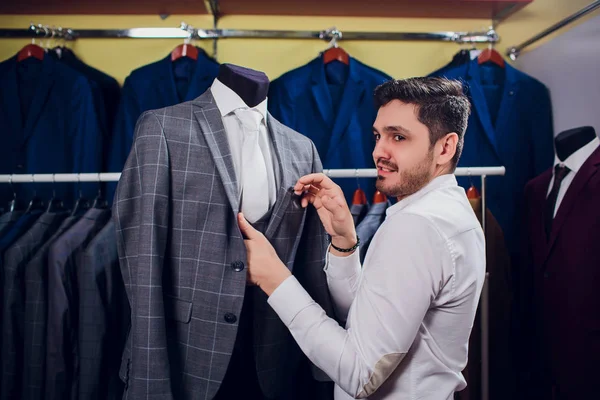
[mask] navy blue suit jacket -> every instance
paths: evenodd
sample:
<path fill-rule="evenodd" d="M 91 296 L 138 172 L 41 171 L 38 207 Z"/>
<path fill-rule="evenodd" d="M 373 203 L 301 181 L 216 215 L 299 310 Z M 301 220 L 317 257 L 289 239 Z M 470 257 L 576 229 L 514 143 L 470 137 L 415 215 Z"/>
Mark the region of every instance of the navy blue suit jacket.
<path fill-rule="evenodd" d="M 41 61 L 31 58 L 19 63 L 15 56 L 0 64 L 0 142 L 0 174 L 9 174 L 99 172 L 101 167 L 102 138 L 89 82 L 83 75 L 47 56 Z M 33 184 L 13 184 L 19 198 L 29 200 L 35 190 L 39 196 L 47 200 L 52 196 L 53 184 Z M 56 183 L 56 194 L 67 204 L 71 204 L 74 197 L 78 196 L 78 185 L 74 183 Z M 5 204 L 12 198 L 12 191 L 9 185 L 0 185 L 0 203 Z M 85 195 L 93 197 L 99 187 L 94 183 L 82 183 L 81 188 Z"/>
<path fill-rule="evenodd" d="M 219 64 L 207 55 L 203 50 L 199 48 L 199 54 L 196 62 L 188 58 L 182 58 L 172 63 L 170 55 L 159 61 L 146 65 L 135 70 L 125 79 L 122 91 L 120 104 L 116 116 L 108 164 L 109 172 L 121 172 L 132 145 L 135 125 L 140 115 L 145 111 L 162 108 L 195 99 L 208 89 L 218 74 Z M 117 184 L 108 184 L 108 200 L 112 199 Z"/>
<path fill-rule="evenodd" d="M 342 64 L 335 62 L 325 66 L 320 55 L 307 64 L 284 74 L 270 83 L 268 106 L 270 112 L 277 120 L 308 137 L 314 142 L 325 169 L 338 168 L 374 168 L 372 154 L 374 147 L 372 128 L 377 112 L 374 106 L 373 93 L 375 87 L 391 78 L 387 75 L 350 57 L 348 68 L 339 70 Z M 334 179 L 344 190 L 348 204 L 351 204 L 353 194 L 357 186 L 357 179 Z M 375 178 L 362 178 L 358 180 L 368 199 L 372 198 L 375 190 Z"/>
<path fill-rule="evenodd" d="M 441 74 L 448 78 L 461 80 L 473 107 L 469 120 L 462 154 L 458 167 L 495 166 L 506 166 L 506 176 L 491 176 L 487 178 L 486 198 L 488 207 L 498 221 L 504 232 L 509 250 L 515 256 L 519 247 L 519 223 L 522 213 L 524 188 L 527 182 L 552 166 L 554 157 L 552 113 L 549 92 L 541 82 L 519 71 L 506 63 L 504 69 L 493 65 L 479 65 L 476 59 L 469 63 L 446 70 Z M 470 187 L 471 181 L 468 177 L 459 177 L 458 181 L 460 185 L 466 188 Z M 479 177 L 473 177 L 472 182 L 481 191 Z"/>

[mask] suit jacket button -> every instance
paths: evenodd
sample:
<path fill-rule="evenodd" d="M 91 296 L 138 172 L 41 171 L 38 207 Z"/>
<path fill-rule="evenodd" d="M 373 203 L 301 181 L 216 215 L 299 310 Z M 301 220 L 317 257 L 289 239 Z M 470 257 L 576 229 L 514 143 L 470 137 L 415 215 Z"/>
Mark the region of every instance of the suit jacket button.
<path fill-rule="evenodd" d="M 243 262 L 241 261 L 234 261 L 231 265 L 232 269 L 237 272 L 244 270 L 245 266 Z"/>
<path fill-rule="evenodd" d="M 233 314 L 231 313 L 226 313 L 224 316 L 225 321 L 228 323 L 233 324 L 237 321 L 237 317 Z"/>

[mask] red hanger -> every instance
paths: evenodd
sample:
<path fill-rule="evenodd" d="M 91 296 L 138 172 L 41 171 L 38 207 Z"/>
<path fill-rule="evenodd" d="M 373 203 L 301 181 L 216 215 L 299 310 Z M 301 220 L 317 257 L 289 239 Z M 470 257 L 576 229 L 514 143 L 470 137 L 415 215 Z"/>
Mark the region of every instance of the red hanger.
<path fill-rule="evenodd" d="M 349 56 L 347 52 L 341 48 L 337 47 L 333 47 L 326 50 L 323 54 L 323 63 L 326 64 L 336 60 L 341 62 L 346 65 L 349 65 Z"/>
<path fill-rule="evenodd" d="M 198 60 L 198 49 L 194 46 L 190 44 L 185 43 L 178 46 L 171 52 L 171 60 L 172 62 L 182 57 L 187 57 L 193 60 Z"/>
<path fill-rule="evenodd" d="M 481 197 L 478 191 L 475 186 L 471 185 L 467 191 L 466 193 L 468 199 L 478 199 Z"/>
<path fill-rule="evenodd" d="M 487 62 L 491 62 L 503 68 L 505 67 L 505 62 L 501 54 L 494 49 L 489 48 L 483 50 L 478 57 L 478 64 L 482 64 Z"/>
<path fill-rule="evenodd" d="M 367 200 L 365 192 L 360 188 L 357 188 L 354 193 L 353 198 L 352 204 L 355 205 L 363 205 L 367 204 Z"/>
<path fill-rule="evenodd" d="M 377 190 L 374 195 L 373 200 L 373 204 L 384 203 L 388 202 L 387 201 L 387 197 L 382 193 L 378 190 Z"/>
<path fill-rule="evenodd" d="M 43 60 L 45 54 L 45 50 L 41 47 L 37 45 L 33 44 L 28 44 L 20 50 L 16 59 L 20 62 L 30 57 L 33 57 L 39 60 Z"/>

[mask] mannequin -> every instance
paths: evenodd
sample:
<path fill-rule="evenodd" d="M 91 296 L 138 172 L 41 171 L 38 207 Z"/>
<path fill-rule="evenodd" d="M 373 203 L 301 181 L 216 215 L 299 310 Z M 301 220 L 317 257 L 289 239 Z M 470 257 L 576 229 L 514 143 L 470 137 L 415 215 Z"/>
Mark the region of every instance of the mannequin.
<path fill-rule="evenodd" d="M 556 154 L 561 161 L 565 161 L 569 156 L 593 140 L 596 136 L 594 128 L 590 126 L 585 126 L 567 130 L 560 133 L 555 137 L 555 142 Z"/>
<path fill-rule="evenodd" d="M 237 93 L 249 107 L 254 107 L 266 99 L 269 87 L 269 80 L 264 72 L 254 70 L 231 64 L 221 64 L 217 79 Z"/>

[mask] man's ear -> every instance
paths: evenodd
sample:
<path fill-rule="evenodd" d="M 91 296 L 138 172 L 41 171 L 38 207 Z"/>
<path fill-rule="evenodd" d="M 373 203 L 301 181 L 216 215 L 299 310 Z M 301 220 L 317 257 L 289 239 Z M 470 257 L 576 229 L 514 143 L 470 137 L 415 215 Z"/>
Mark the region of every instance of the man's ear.
<path fill-rule="evenodd" d="M 438 165 L 445 165 L 450 163 L 456 153 L 459 138 L 456 132 L 450 132 L 440 139 L 438 143 L 440 146 L 438 150 Z"/>

